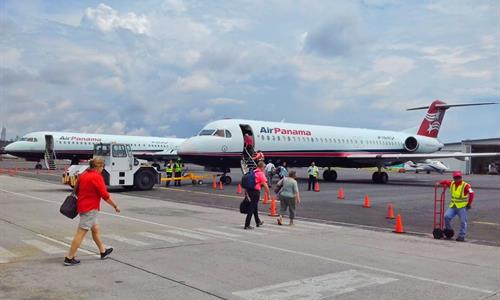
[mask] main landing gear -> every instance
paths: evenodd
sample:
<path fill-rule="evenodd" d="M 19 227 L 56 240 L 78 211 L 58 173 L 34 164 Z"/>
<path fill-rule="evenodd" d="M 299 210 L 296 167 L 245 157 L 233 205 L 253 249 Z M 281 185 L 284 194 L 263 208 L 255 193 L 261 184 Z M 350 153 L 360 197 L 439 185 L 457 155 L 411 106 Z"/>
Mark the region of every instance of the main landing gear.
<path fill-rule="evenodd" d="M 35 165 L 35 169 L 37 170 L 41 170 L 43 167 L 41 163 L 39 162 Z"/>
<path fill-rule="evenodd" d="M 232 180 L 233 179 L 229 176 L 224 174 L 220 176 L 220 181 L 225 185 L 227 185 L 231 184 Z"/>
<path fill-rule="evenodd" d="M 389 177 L 387 173 L 385 172 L 381 172 L 381 167 L 378 167 L 378 171 L 373 173 L 372 178 L 373 183 L 382 184 L 386 184 L 388 181 Z"/>
<path fill-rule="evenodd" d="M 222 182 L 222 184 L 227 185 L 231 184 L 232 180 L 232 178 L 226 174 L 230 172 L 230 169 L 225 169 L 224 171 L 223 169 L 223 173 L 220 177 L 220 182 Z"/>
<path fill-rule="evenodd" d="M 326 181 L 331 182 L 335 182 L 337 179 L 337 172 L 334 170 L 328 169 L 323 172 L 323 179 Z"/>

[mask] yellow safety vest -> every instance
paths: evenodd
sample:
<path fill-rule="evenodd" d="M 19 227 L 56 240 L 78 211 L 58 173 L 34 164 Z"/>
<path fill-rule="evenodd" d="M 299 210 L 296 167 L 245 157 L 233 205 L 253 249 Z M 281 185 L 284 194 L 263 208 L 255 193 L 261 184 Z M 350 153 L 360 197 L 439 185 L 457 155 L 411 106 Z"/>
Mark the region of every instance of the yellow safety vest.
<path fill-rule="evenodd" d="M 314 176 L 315 177 L 317 178 L 319 175 L 319 171 L 318 167 L 315 166 L 313 170 Z"/>
<path fill-rule="evenodd" d="M 183 170 L 182 165 L 179 163 L 175 163 L 175 172 L 182 172 Z"/>
<path fill-rule="evenodd" d="M 168 173 L 173 173 L 173 166 L 170 164 L 169 163 L 165 169 L 165 172 Z"/>
<path fill-rule="evenodd" d="M 464 180 L 460 185 L 456 186 L 455 182 L 452 182 L 450 186 L 450 190 L 452 201 L 451 201 L 449 206 L 450 208 L 454 206 L 457 208 L 463 208 L 467 206 L 468 200 L 468 196 L 464 194 L 465 192 L 465 188 L 467 184 Z"/>

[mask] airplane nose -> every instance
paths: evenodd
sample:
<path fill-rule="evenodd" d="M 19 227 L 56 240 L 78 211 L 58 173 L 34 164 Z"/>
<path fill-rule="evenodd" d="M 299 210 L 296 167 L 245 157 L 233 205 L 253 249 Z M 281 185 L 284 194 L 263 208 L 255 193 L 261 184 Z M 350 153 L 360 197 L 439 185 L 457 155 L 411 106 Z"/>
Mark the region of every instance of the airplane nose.
<path fill-rule="evenodd" d="M 6 145 L 3 150 L 4 150 L 4 152 L 8 154 L 11 153 L 15 152 L 14 149 L 15 146 L 13 145 L 16 143 L 13 143 Z"/>
<path fill-rule="evenodd" d="M 196 152 L 195 141 L 194 142 L 192 138 L 185 140 L 179 147 L 177 154 L 182 157 L 183 155 L 187 155 Z"/>

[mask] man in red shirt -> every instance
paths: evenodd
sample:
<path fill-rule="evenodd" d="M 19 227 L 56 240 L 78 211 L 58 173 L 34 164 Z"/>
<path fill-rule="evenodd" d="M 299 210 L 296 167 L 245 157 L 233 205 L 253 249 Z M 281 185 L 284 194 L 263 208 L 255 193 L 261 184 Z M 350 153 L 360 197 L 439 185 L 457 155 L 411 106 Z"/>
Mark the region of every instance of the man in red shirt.
<path fill-rule="evenodd" d="M 253 156 L 254 148 L 254 141 L 252 136 L 251 136 L 247 133 L 245 133 L 244 136 L 244 146 L 247 151 L 251 157 L 252 154 Z"/>
<path fill-rule="evenodd" d="M 93 239 L 99 249 L 101 255 L 101 259 L 105 259 L 113 250 L 113 248 L 106 249 L 100 238 L 100 228 L 97 222 L 97 213 L 100 209 L 100 204 L 101 198 L 114 208 L 118 214 L 121 210 L 111 198 L 107 190 L 102 174 L 105 165 L 103 158 L 94 158 L 89 161 L 89 168 L 79 176 L 75 188 L 77 195 L 77 210 L 80 216 L 80 220 L 78 228 L 73 240 L 68 254 L 64 261 L 64 265 L 69 266 L 76 265 L 81 262 L 75 258 L 76 253 L 88 231 L 91 230 Z"/>
<path fill-rule="evenodd" d="M 453 181 L 448 180 L 440 181 L 439 184 L 450 188 L 451 200 L 449 207 L 446 212 L 444 217 L 445 219 L 445 235 L 447 239 L 451 239 L 453 230 L 451 226 L 451 221 L 457 214 L 459 217 L 461 226 L 459 234 L 456 241 L 463 242 L 465 241 L 465 236 L 467 229 L 467 211 L 471 208 L 474 198 L 474 192 L 472 189 L 470 184 L 462 180 L 462 173 L 456 170 L 453 174 Z"/>

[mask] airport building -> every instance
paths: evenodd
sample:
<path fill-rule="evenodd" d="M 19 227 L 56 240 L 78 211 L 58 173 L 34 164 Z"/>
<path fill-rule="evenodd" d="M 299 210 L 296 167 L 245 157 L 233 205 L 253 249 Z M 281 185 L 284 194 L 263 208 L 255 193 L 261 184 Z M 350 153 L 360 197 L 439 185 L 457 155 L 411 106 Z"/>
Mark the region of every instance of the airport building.
<path fill-rule="evenodd" d="M 495 163 L 498 167 L 500 164 L 500 158 L 496 157 L 477 157 L 464 160 L 460 160 L 452 158 L 440 160 L 451 170 L 459 170 L 466 174 L 487 174 L 489 171 L 489 167 L 491 163 Z M 450 143 L 446 143 L 441 152 L 458 152 L 471 153 L 500 152 L 500 138 L 490 138 L 488 139 L 468 140 L 464 140 L 460 142 Z"/>

